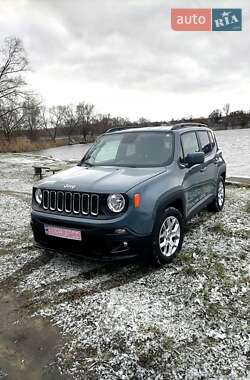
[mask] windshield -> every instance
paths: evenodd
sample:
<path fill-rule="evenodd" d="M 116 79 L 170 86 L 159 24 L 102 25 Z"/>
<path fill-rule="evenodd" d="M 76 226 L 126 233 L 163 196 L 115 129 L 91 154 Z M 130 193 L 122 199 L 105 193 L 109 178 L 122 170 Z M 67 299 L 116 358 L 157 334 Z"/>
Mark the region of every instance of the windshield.
<path fill-rule="evenodd" d="M 171 132 L 147 132 L 129 132 L 110 135 L 105 135 L 100 138 L 95 145 L 93 145 L 84 158 L 81 164 L 85 164 L 97 166 L 117 166 L 140 167 L 164 166 L 171 161 L 173 153 L 173 136 Z"/>

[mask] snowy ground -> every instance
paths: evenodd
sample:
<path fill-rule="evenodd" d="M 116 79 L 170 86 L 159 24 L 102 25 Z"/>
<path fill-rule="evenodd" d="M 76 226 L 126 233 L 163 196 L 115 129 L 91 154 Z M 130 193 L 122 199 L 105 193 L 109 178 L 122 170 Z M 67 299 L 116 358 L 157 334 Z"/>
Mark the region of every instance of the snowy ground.
<path fill-rule="evenodd" d="M 33 180 L 32 165 L 38 162 L 51 164 L 52 160 L 30 155 L 0 155 L 0 286 L 2 294 L 14 291 L 16 299 L 22 299 L 19 318 L 32 321 L 41 318 L 48 320 L 50 325 L 57 326 L 57 333 L 64 339 L 57 349 L 52 363 L 48 363 L 69 379 L 246 379 L 250 370 L 250 349 L 249 310 L 250 300 L 249 287 L 250 273 L 249 269 L 250 189 L 227 187 L 227 200 L 224 212 L 214 215 L 204 211 L 189 224 L 182 252 L 174 263 L 159 269 L 140 262 L 107 265 L 87 262 L 60 255 L 47 255 L 33 249 L 29 225 L 30 203 L 30 193 Z M 0 378 L 7 378 L 8 369 L 3 364 L 0 327 Z M 62 378 L 58 375 L 52 379 Z"/>

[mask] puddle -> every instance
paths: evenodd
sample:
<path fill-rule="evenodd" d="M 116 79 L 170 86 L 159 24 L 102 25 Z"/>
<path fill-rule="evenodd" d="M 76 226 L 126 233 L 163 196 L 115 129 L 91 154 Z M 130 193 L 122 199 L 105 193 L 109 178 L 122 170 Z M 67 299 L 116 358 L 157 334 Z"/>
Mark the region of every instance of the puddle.
<path fill-rule="evenodd" d="M 55 360 L 56 353 L 62 344 L 62 340 L 56 328 L 50 325 L 47 320 L 40 318 L 31 318 L 25 314 L 25 309 L 22 307 L 25 300 L 19 301 L 13 293 L 4 294 L 0 292 L 0 378 L 11 380 L 66 380 L 52 364 Z"/>
<path fill-rule="evenodd" d="M 2 256 L 10 254 L 10 252 L 4 249 L 0 248 L 0 256 Z"/>

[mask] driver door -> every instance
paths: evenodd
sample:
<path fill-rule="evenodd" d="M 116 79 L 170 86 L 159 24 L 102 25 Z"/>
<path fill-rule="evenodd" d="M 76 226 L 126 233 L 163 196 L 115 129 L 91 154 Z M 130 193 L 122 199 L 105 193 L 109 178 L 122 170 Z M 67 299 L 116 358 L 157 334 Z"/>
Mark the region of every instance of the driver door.
<path fill-rule="evenodd" d="M 183 181 L 182 185 L 184 190 L 184 194 L 186 207 L 186 215 L 189 216 L 195 208 L 199 206 L 200 203 L 202 203 L 204 197 L 203 190 L 203 185 L 202 183 L 203 179 L 202 172 L 203 168 L 201 164 L 195 165 L 189 168 L 184 165 L 185 157 L 189 154 L 195 153 L 200 151 L 197 135 L 195 131 L 189 132 L 184 132 L 181 136 L 182 155 L 181 160 L 183 162 L 182 169 L 184 171 L 183 176 Z"/>

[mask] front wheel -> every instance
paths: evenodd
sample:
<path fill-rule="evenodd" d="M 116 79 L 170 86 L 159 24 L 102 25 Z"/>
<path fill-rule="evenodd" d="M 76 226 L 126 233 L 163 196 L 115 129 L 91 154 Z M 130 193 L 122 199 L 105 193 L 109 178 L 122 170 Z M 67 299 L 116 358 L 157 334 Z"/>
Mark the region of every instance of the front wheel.
<path fill-rule="evenodd" d="M 183 218 L 181 214 L 176 208 L 170 207 L 163 212 L 160 216 L 155 225 L 153 236 L 153 258 L 155 262 L 159 265 L 163 265 L 172 261 L 177 254 L 180 250 L 182 246 L 184 234 Z"/>
<path fill-rule="evenodd" d="M 217 191 L 216 196 L 214 200 L 208 207 L 209 210 L 212 211 L 219 212 L 223 209 L 225 201 L 225 182 L 223 177 L 220 177 L 217 186 Z"/>

